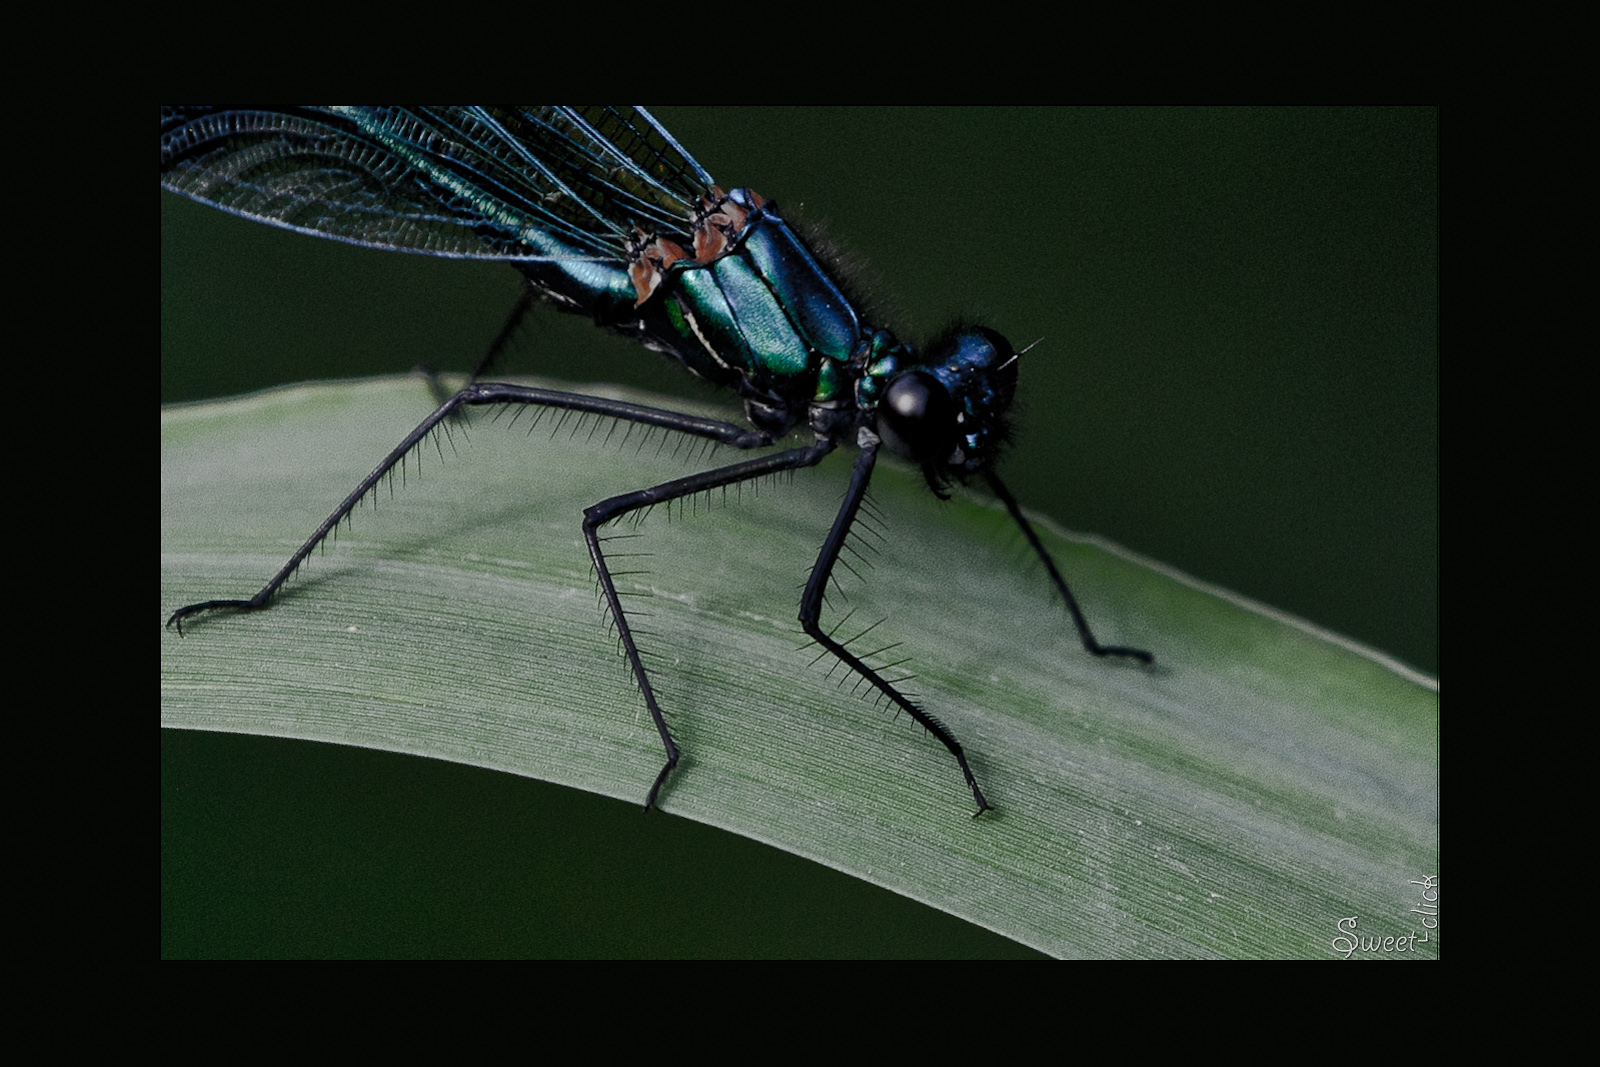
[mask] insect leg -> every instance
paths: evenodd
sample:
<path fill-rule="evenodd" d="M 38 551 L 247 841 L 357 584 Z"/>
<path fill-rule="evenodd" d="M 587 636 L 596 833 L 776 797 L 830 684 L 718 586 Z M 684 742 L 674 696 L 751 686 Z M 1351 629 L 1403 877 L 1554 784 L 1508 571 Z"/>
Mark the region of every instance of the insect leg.
<path fill-rule="evenodd" d="M 474 384 L 486 375 L 502 354 L 534 303 L 536 292 L 529 286 L 523 286 L 519 298 L 494 339 L 471 372 L 467 380 L 468 385 Z M 437 403 L 444 404 L 450 399 L 451 393 L 444 385 L 437 369 L 429 363 L 420 363 L 412 371 L 424 377 Z"/>
<path fill-rule="evenodd" d="M 1079 632 L 1084 648 L 1097 657 L 1118 656 L 1136 659 L 1148 664 L 1153 662 L 1153 654 L 1144 650 L 1125 646 L 1103 645 L 1094 637 L 1084 615 L 1054 562 L 1016 501 L 993 471 L 985 468 L 983 473 L 990 486 L 1003 503 L 1046 568 L 1054 584 L 1062 596 Z"/>
<path fill-rule="evenodd" d="M 608 499 L 585 510 L 584 533 L 600 584 L 631 668 L 666 751 L 666 761 L 646 797 L 645 810 L 655 806 L 659 791 L 681 755 L 667 726 L 651 684 L 604 553 L 599 530 L 604 525 L 628 513 L 692 495 L 696 493 L 759 478 L 769 474 L 814 466 L 835 447 L 826 440 L 815 444 L 697 474 Z"/>
<path fill-rule="evenodd" d="M 917 706 L 878 673 L 826 632 L 819 623 L 825 591 L 866 492 L 874 466 L 879 442 L 873 438 L 863 440 L 861 452 L 855 463 L 846 496 L 815 563 L 802 596 L 799 620 L 809 636 L 867 681 L 936 737 L 955 758 L 978 806 L 975 816 L 991 808 L 980 789 L 959 742 L 934 716 Z"/>
<path fill-rule="evenodd" d="M 610 399 L 500 383 L 473 383 L 449 398 L 403 439 L 363 481 L 351 492 L 283 566 L 255 595 L 247 599 L 209 600 L 181 607 L 170 616 L 166 624 L 182 633 L 183 620 L 211 610 L 253 611 L 263 608 L 306 559 L 376 486 L 442 423 L 463 407 L 496 404 L 527 404 L 586 412 L 673 430 L 742 449 L 771 445 L 771 435 L 729 423 Z"/>
<path fill-rule="evenodd" d="M 469 384 L 477 382 L 486 375 L 502 354 L 535 301 L 536 293 L 532 286 L 524 285 L 513 309 L 494 340 L 472 371 L 468 380 Z"/>

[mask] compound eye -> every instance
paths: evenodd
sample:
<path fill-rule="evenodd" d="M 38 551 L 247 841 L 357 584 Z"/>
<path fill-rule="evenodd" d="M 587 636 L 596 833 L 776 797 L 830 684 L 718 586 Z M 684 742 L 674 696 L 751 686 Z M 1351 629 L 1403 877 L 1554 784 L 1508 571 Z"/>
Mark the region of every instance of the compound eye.
<path fill-rule="evenodd" d="M 890 383 L 879 406 L 878 423 L 880 434 L 895 453 L 921 463 L 945 461 L 952 451 L 955 433 L 955 405 L 947 389 L 930 373 L 919 369 L 902 373 Z"/>

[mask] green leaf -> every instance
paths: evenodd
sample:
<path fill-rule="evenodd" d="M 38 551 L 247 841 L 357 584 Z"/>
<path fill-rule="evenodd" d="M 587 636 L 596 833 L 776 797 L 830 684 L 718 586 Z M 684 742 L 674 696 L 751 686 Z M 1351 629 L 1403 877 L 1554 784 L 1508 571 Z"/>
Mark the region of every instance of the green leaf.
<path fill-rule="evenodd" d="M 873 480 L 879 537 L 830 603 L 846 635 L 879 623 L 858 647 L 916 677 L 904 686 L 960 738 L 997 813 L 976 819 L 956 765 L 938 743 L 856 691 L 855 679 L 807 648 L 795 618 L 799 591 L 841 495 L 850 456 L 836 456 L 819 469 L 614 528 L 613 547 L 672 727 L 686 755 L 660 800 L 663 811 L 761 841 L 911 897 L 1056 956 L 1331 957 L 1338 919 L 1359 915 L 1361 933 L 1420 938 L 1403 955 L 1428 955 L 1415 881 L 1438 872 L 1438 685 L 1371 651 L 1093 541 L 1041 530 L 1103 640 L 1153 648 L 1156 669 L 1100 662 L 1084 654 L 1061 607 L 1003 510 L 975 496 L 940 504 L 913 473 L 882 463 Z M 600 612 L 580 530 L 581 510 L 598 499 L 703 468 L 697 445 L 610 424 L 525 414 L 518 420 L 477 417 L 408 466 L 406 486 L 383 491 L 264 613 L 208 615 L 162 635 L 162 725 L 332 742 L 487 767 L 640 803 L 662 759 L 658 738 Z M 415 378 L 293 388 L 162 412 L 162 618 L 185 602 L 250 595 L 430 405 Z"/>

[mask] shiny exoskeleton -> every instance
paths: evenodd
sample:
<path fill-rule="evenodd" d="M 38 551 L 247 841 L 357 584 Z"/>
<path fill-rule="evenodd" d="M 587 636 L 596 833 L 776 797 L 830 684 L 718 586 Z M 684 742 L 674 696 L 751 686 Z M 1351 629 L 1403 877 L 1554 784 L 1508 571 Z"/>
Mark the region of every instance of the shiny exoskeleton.
<path fill-rule="evenodd" d="M 364 479 L 269 582 L 249 599 L 202 601 L 172 613 L 171 627 L 205 611 L 262 609 L 304 560 L 391 470 L 455 411 L 474 405 L 535 405 L 587 412 L 688 434 L 743 450 L 767 448 L 803 428 L 810 442 L 604 500 L 584 511 L 585 541 L 627 657 L 667 755 L 645 799 L 653 807 L 680 753 L 662 714 L 606 557 L 601 529 L 621 516 L 698 493 L 816 464 L 841 444 L 859 449 L 849 484 L 802 594 L 798 619 L 810 637 L 937 737 L 956 759 L 981 813 L 990 807 L 952 733 L 822 627 L 823 594 L 860 508 L 881 447 L 916 463 L 935 494 L 953 480 L 981 477 L 1000 498 L 1046 567 L 1090 653 L 1151 661 L 1145 650 L 1100 644 L 1033 528 L 994 470 L 1017 380 L 1018 355 L 1000 334 L 982 327 L 955 328 L 920 352 L 868 323 L 774 204 L 748 188 L 724 192 L 648 113 L 635 107 L 327 107 L 269 110 L 228 107 L 161 109 L 162 186 L 208 204 L 268 223 L 353 243 L 446 256 L 505 260 L 517 266 L 537 297 L 672 357 L 697 375 L 739 393 L 749 427 L 579 394 L 478 380 L 495 354 L 492 349 L 467 386 L 444 402 Z"/>

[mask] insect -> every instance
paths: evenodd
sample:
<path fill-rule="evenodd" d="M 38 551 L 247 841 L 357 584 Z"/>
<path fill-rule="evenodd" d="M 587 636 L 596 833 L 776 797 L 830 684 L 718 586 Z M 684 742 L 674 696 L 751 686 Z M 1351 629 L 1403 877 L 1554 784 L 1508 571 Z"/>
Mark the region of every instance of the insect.
<path fill-rule="evenodd" d="M 919 349 L 863 318 L 855 303 L 775 204 L 750 188 L 723 189 L 646 110 L 626 107 L 329 107 L 274 110 L 222 107 L 161 109 L 161 182 L 165 188 L 232 213 L 296 231 L 371 247 L 511 263 L 528 283 L 503 337 L 537 299 L 668 355 L 701 378 L 732 390 L 743 400 L 747 426 L 587 395 L 484 380 L 500 344 L 493 345 L 467 382 L 400 442 L 253 597 L 199 601 L 172 612 L 169 628 L 205 612 L 262 610 L 304 561 L 411 452 L 463 408 L 551 407 L 653 427 L 742 451 L 770 450 L 798 431 L 807 442 L 599 501 L 584 512 L 584 539 L 625 657 L 661 740 L 666 759 L 645 797 L 648 811 L 680 758 L 617 587 L 603 532 L 611 523 L 655 506 L 816 464 L 842 445 L 858 450 L 849 483 L 801 595 L 799 621 L 809 638 L 935 736 L 956 760 L 980 813 L 991 809 L 954 734 L 823 625 L 824 598 L 864 500 L 881 449 L 917 463 L 930 490 L 941 498 L 952 481 L 983 480 L 1003 503 L 1059 591 L 1086 651 L 1150 664 L 1146 650 L 1099 643 L 1057 567 L 995 469 L 1021 358 L 1003 336 L 983 326 L 956 326 Z"/>

